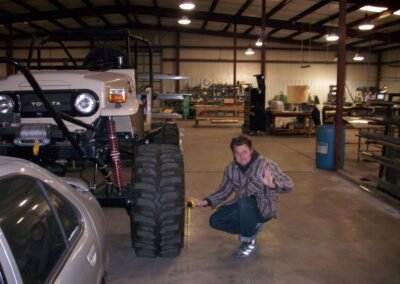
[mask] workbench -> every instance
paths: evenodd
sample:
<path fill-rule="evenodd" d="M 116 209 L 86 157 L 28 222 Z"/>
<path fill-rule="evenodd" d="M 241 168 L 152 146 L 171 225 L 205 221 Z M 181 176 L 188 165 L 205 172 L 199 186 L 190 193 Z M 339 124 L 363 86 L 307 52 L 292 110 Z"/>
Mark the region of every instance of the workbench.
<path fill-rule="evenodd" d="M 238 122 L 238 117 L 239 119 L 240 114 L 244 112 L 244 109 L 242 105 L 195 105 L 195 111 L 196 115 L 195 118 L 195 127 L 199 126 L 199 121 L 223 122 Z"/>
<path fill-rule="evenodd" d="M 312 111 L 285 111 L 270 110 L 266 111 L 267 119 L 267 127 L 270 133 L 274 134 L 279 133 L 288 133 L 292 134 L 293 133 L 310 134 L 313 132 L 313 128 Z M 275 124 L 276 117 L 295 117 L 299 119 L 304 119 L 303 128 L 277 128 Z"/>

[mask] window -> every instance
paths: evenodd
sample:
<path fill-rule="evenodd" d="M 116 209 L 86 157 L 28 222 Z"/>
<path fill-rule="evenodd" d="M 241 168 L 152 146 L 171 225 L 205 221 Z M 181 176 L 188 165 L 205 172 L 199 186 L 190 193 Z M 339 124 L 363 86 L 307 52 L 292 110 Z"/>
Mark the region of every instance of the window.
<path fill-rule="evenodd" d="M 78 235 L 80 227 L 80 216 L 77 210 L 68 203 L 63 200 L 48 187 L 46 187 L 47 192 L 52 203 L 57 212 L 65 232 L 68 242 L 71 243 Z"/>
<path fill-rule="evenodd" d="M 32 178 L 25 176 L 13 176 L 0 181 L 0 196 L 2 196 L 0 203 L 0 225 L 8 242 L 20 271 L 22 277 L 25 283 L 43 283 L 46 279 L 56 264 L 67 247 L 56 218 L 50 206 L 42 192 L 43 186 L 40 182 Z"/>

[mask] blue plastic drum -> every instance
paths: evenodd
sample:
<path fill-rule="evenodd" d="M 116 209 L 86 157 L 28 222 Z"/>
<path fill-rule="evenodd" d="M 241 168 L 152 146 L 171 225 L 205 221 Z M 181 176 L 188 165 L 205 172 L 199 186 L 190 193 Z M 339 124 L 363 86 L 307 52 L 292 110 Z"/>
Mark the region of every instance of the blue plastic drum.
<path fill-rule="evenodd" d="M 317 127 L 316 138 L 317 138 L 316 145 L 316 167 L 321 169 L 332 170 L 335 168 L 335 125 L 324 125 Z M 342 152 L 340 164 L 340 168 L 343 168 L 344 164 L 345 154 L 345 129 L 343 126 L 342 131 Z"/>

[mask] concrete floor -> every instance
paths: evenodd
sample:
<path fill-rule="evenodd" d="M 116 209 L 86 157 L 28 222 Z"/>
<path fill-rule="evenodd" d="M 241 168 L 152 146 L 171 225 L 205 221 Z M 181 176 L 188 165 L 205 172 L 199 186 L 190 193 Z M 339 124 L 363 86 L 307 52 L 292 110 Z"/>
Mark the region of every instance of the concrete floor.
<path fill-rule="evenodd" d="M 107 227 L 110 260 L 108 283 L 186 283 L 232 283 L 393 283 L 400 284 L 400 207 L 391 206 L 362 191 L 352 183 L 334 173 L 316 169 L 315 164 L 315 136 L 260 136 L 253 138 L 255 150 L 279 163 L 282 169 L 292 177 L 295 185 L 293 192 L 281 195 L 280 211 L 278 219 L 270 221 L 264 228 L 258 239 L 258 250 L 255 255 L 248 259 L 238 260 L 231 257 L 231 253 L 239 244 L 237 237 L 212 230 L 208 225 L 208 218 L 212 211 L 208 208 L 193 209 L 187 244 L 178 258 L 159 258 L 151 259 L 135 257 L 131 247 L 128 216 L 123 209 L 106 209 Z M 219 126 L 192 128 L 193 121 L 178 122 L 184 133 L 183 141 L 185 160 L 186 195 L 201 198 L 214 191 L 220 182 L 225 167 L 232 159 L 228 145 L 231 138 L 241 133 L 240 126 L 223 127 Z M 346 152 L 350 165 L 355 163 L 355 145 L 349 145 Z M 367 169 L 375 172 L 376 166 L 367 165 Z"/>

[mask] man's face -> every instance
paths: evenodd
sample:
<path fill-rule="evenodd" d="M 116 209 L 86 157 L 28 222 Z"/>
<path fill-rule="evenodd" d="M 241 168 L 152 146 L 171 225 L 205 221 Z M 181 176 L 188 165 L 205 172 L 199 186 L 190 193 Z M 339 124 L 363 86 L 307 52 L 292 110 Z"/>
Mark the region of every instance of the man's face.
<path fill-rule="evenodd" d="M 250 148 L 246 145 L 241 145 L 239 146 L 235 146 L 234 149 L 233 154 L 236 161 L 238 163 L 242 166 L 246 166 L 251 160 L 252 153 L 252 149 Z"/>

